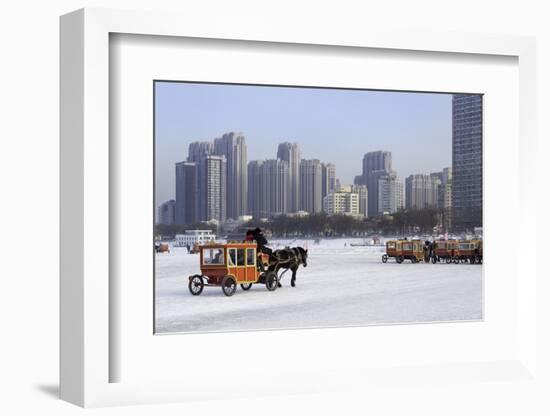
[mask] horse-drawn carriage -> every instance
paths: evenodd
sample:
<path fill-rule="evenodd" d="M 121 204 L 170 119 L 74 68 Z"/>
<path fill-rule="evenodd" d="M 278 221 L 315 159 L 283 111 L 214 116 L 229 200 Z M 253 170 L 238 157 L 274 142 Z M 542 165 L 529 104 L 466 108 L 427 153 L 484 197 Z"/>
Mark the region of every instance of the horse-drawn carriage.
<path fill-rule="evenodd" d="M 225 296 L 233 296 L 239 283 L 243 290 L 249 290 L 253 284 L 264 284 L 269 291 L 274 291 L 280 286 L 278 272 L 281 268 L 292 269 L 293 273 L 292 283 L 293 287 L 296 276 L 296 270 L 299 264 L 306 266 L 307 251 L 300 248 L 289 248 L 277 251 L 270 255 L 259 251 L 256 242 L 232 242 L 225 244 L 208 244 L 199 246 L 201 273 L 189 277 L 189 291 L 196 296 L 201 294 L 205 286 L 220 286 Z"/>
<path fill-rule="evenodd" d="M 385 263 L 387 262 L 389 258 L 395 258 L 396 262 L 400 264 L 403 260 L 401 256 L 402 256 L 402 240 L 388 240 L 386 243 L 386 253 L 382 255 L 382 262 Z"/>
<path fill-rule="evenodd" d="M 424 261 L 424 253 L 423 242 L 420 240 L 412 240 L 408 241 L 402 241 L 402 258 L 410 260 L 413 263 Z"/>
<path fill-rule="evenodd" d="M 402 263 L 406 259 L 411 260 L 412 263 L 416 263 L 424 260 L 425 254 L 422 241 L 418 240 L 390 240 L 386 242 L 386 253 L 382 257 L 382 262 L 386 263 L 390 257 L 395 259 L 397 263 Z"/>
<path fill-rule="evenodd" d="M 453 240 L 438 240 L 433 243 L 435 247 L 432 254 L 432 263 L 436 263 L 439 261 L 444 261 L 448 264 L 452 262 L 454 258 L 455 252 L 457 248 L 458 243 Z"/>
<path fill-rule="evenodd" d="M 455 264 L 462 262 L 470 262 L 471 265 L 477 263 L 481 264 L 482 260 L 482 240 L 464 240 L 457 243 L 457 248 L 455 249 L 453 259 Z"/>
<path fill-rule="evenodd" d="M 434 242 L 427 241 L 424 243 L 419 240 L 390 240 L 386 242 L 386 253 L 382 255 L 382 260 L 385 264 L 389 258 L 395 258 L 397 263 L 402 263 L 405 259 L 409 259 L 413 264 L 422 261 L 436 263 L 444 260 L 448 264 L 453 263 L 469 262 L 472 264 L 476 263 L 481 264 L 483 259 L 483 245 L 482 240 L 464 240 L 460 241 L 454 240 L 438 240 Z"/>

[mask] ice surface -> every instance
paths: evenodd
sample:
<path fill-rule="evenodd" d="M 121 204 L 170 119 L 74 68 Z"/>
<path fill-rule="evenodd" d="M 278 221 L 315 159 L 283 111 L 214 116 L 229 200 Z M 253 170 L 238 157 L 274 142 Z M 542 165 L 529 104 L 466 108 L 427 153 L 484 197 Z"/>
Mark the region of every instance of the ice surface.
<path fill-rule="evenodd" d="M 386 250 L 382 247 L 351 247 L 350 243 L 363 243 L 363 239 L 325 239 L 316 244 L 311 240 L 296 240 L 291 245 L 308 246 L 308 267 L 298 269 L 296 287 L 290 287 L 290 270 L 282 279 L 282 287 L 270 293 L 262 283 L 245 292 L 239 287 L 233 297 L 225 297 L 220 287 L 206 287 L 200 296 L 192 296 L 188 289 L 188 276 L 200 273 L 199 254 L 188 254 L 185 248 L 171 247 L 171 252 L 156 254 L 156 286 L 156 331 L 160 333 L 246 330 L 402 323 L 463 320 L 478 320 L 482 318 L 482 266 L 466 264 L 412 264 L 408 260 L 398 265 L 392 258 L 385 264 L 381 262 L 381 256 Z M 273 240 L 272 248 L 282 248 L 289 241 Z"/>

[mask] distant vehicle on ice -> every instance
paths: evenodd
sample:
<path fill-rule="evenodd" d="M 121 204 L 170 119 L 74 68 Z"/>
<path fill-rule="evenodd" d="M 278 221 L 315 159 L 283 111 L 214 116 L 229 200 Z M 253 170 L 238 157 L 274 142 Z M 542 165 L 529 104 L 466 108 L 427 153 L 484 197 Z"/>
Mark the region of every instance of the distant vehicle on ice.
<path fill-rule="evenodd" d="M 166 252 L 170 253 L 170 248 L 168 243 L 164 243 L 156 242 L 155 245 L 155 252 L 158 253 L 162 253 Z"/>
<path fill-rule="evenodd" d="M 412 240 L 399 239 L 386 241 L 386 252 L 382 257 L 382 262 L 386 263 L 389 258 L 395 258 L 397 263 L 402 263 L 405 259 L 409 259 L 413 263 L 415 263 L 423 261 L 427 263 L 431 261 L 434 264 L 443 261 L 448 264 L 453 263 L 458 264 L 462 262 L 468 262 L 472 264 L 481 264 L 483 259 L 483 245 L 482 240 L 438 240 L 433 242 L 427 241 L 423 242 L 416 239 Z"/>
<path fill-rule="evenodd" d="M 457 264 L 461 262 L 470 262 L 471 265 L 476 263 L 481 264 L 483 259 L 483 247 L 482 240 L 465 240 L 459 242 L 455 251 L 453 258 L 454 263 Z"/>
<path fill-rule="evenodd" d="M 390 240 L 386 242 L 386 253 L 382 255 L 382 262 L 386 263 L 389 258 L 395 258 L 396 262 L 400 264 L 406 259 L 411 261 L 411 263 L 416 263 L 424 261 L 424 253 L 423 242 L 420 240 Z"/>
<path fill-rule="evenodd" d="M 435 247 L 433 251 L 432 258 L 432 263 L 436 263 L 441 261 L 445 261 L 448 264 L 452 262 L 454 258 L 455 252 L 457 248 L 457 241 L 453 240 L 438 240 L 433 243 Z"/>

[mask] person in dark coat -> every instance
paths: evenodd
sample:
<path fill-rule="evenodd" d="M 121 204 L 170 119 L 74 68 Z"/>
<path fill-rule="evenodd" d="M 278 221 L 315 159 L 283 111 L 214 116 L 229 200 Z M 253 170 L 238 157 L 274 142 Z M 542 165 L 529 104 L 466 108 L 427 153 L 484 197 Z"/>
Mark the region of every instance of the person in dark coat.
<path fill-rule="evenodd" d="M 265 254 L 272 255 L 272 250 L 267 246 L 268 242 L 266 238 L 259 227 L 252 230 L 248 230 L 246 234 L 246 241 L 256 241 L 258 248 L 258 250 Z"/>

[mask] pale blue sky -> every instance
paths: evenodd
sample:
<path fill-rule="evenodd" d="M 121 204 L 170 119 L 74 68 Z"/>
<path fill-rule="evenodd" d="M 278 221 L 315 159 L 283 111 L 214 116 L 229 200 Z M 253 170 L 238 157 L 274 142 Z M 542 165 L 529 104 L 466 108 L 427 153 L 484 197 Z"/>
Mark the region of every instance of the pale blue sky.
<path fill-rule="evenodd" d="M 361 173 L 363 155 L 368 151 L 387 150 L 392 152 L 394 170 L 404 179 L 408 174 L 433 172 L 451 166 L 451 125 L 451 95 L 422 93 L 254 86 L 165 82 L 157 82 L 155 86 L 156 158 L 156 188 L 158 204 L 174 197 L 174 164 L 187 158 L 189 142 L 211 140 L 229 131 L 242 132 L 246 138 L 249 160 L 276 158 L 277 144 L 284 141 L 299 142 L 303 158 L 310 159 L 315 158 L 336 164 L 336 173 L 342 184 L 352 183 L 354 176 Z"/>

